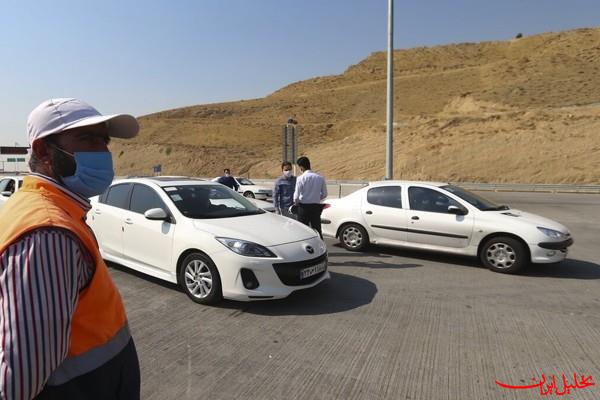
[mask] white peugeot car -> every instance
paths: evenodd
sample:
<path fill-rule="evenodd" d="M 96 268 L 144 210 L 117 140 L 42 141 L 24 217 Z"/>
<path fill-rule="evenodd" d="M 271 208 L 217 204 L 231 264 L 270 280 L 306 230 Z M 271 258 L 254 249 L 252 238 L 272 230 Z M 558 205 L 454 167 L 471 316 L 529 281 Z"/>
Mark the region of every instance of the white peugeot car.
<path fill-rule="evenodd" d="M 238 185 L 238 192 L 249 198 L 255 198 L 261 200 L 268 200 L 272 199 L 273 195 L 273 188 L 265 185 L 258 185 L 249 179 L 241 177 L 233 177 Z M 217 177 L 211 180 L 214 182 L 216 182 L 220 179 Z"/>
<path fill-rule="evenodd" d="M 329 236 L 337 237 L 346 249 L 354 251 L 362 250 L 370 243 L 444 252 L 478 257 L 485 266 L 494 271 L 506 273 L 516 272 L 529 263 L 553 263 L 562 261 L 566 257 L 568 248 L 573 242 L 570 232 L 566 227 L 557 222 L 534 214 L 512 209 L 505 205 L 498 205 L 466 190 L 451 184 L 397 181 L 385 181 L 373 183 L 341 199 L 326 200 L 329 205 L 322 213 L 323 233 Z"/>
<path fill-rule="evenodd" d="M 294 220 L 265 212 L 237 193 L 220 184 L 192 179 L 154 177 L 115 181 L 103 195 L 93 197 L 88 222 L 97 236 L 103 258 L 155 277 L 179 284 L 193 301 L 206 304 L 218 302 L 222 297 L 244 301 L 283 298 L 297 290 L 312 287 L 329 278 L 326 247 L 315 231 Z"/>

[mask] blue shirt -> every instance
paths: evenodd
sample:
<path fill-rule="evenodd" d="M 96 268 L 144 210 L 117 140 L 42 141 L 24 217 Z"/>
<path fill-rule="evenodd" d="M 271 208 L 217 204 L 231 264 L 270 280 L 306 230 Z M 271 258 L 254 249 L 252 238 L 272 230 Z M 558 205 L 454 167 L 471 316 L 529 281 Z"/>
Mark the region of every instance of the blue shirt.
<path fill-rule="evenodd" d="M 297 177 L 293 176 L 288 177 L 282 176 L 275 181 L 273 196 L 273 203 L 276 208 L 281 209 L 287 209 L 292 205 L 294 201 L 293 197 L 295 189 Z"/>

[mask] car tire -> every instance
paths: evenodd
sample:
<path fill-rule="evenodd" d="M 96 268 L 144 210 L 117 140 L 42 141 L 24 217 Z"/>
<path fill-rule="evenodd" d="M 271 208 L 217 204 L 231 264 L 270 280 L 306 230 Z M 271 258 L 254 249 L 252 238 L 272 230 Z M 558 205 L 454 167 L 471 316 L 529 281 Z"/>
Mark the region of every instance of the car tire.
<path fill-rule="evenodd" d="M 209 257 L 199 252 L 195 252 L 188 255 L 183 259 L 179 273 L 179 282 L 184 291 L 192 301 L 201 304 L 214 304 L 222 300 L 222 287 L 219 273 L 215 265 Z"/>
<path fill-rule="evenodd" d="M 255 197 L 254 193 L 250 191 L 245 191 L 247 192 L 244 192 L 243 196 L 249 198 L 255 198 Z"/>
<path fill-rule="evenodd" d="M 353 223 L 349 223 L 342 226 L 339 233 L 339 240 L 341 244 L 346 250 L 353 251 L 361 251 L 367 248 L 369 244 L 369 237 L 364 227 L 359 224 Z"/>
<path fill-rule="evenodd" d="M 495 272 L 511 274 L 509 273 L 515 273 L 525 267 L 528 263 L 528 253 L 523 243 L 517 239 L 505 236 L 499 236 L 487 240 L 481 249 L 480 255 L 480 259 L 484 266 Z"/>

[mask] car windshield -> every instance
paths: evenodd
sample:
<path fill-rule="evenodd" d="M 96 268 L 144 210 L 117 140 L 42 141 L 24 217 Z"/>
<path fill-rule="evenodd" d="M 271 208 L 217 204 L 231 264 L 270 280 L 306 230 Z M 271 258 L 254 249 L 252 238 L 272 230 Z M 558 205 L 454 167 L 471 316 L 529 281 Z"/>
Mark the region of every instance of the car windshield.
<path fill-rule="evenodd" d="M 496 204 L 491 201 L 484 198 L 464 189 L 457 186 L 451 185 L 447 185 L 440 187 L 443 189 L 459 197 L 470 204 L 482 211 L 494 211 L 507 210 L 510 208 L 505 205 L 500 205 Z"/>
<path fill-rule="evenodd" d="M 236 217 L 260 214 L 265 212 L 258 208 L 242 196 L 221 185 L 191 185 L 178 185 L 163 187 L 163 189 L 167 194 L 181 213 L 188 218 L 199 219 L 211 219 Z"/>
<path fill-rule="evenodd" d="M 236 178 L 239 184 L 244 185 L 254 185 L 254 183 L 248 179 L 244 178 Z"/>

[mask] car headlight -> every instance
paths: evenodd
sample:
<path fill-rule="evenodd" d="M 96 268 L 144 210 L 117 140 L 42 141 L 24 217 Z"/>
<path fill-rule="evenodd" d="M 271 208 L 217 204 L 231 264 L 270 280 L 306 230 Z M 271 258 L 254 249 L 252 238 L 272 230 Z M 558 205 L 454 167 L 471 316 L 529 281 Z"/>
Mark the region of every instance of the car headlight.
<path fill-rule="evenodd" d="M 265 247 L 261 245 L 251 242 L 243 240 L 237 239 L 218 237 L 216 239 L 226 247 L 232 251 L 240 255 L 250 257 L 266 257 L 273 258 L 277 256 Z"/>
<path fill-rule="evenodd" d="M 557 239 L 561 239 L 566 237 L 567 236 L 563 233 L 559 231 L 554 230 L 542 227 L 537 227 L 537 229 L 543 233 L 546 236 L 550 238 Z"/>

